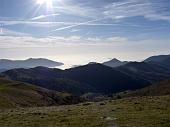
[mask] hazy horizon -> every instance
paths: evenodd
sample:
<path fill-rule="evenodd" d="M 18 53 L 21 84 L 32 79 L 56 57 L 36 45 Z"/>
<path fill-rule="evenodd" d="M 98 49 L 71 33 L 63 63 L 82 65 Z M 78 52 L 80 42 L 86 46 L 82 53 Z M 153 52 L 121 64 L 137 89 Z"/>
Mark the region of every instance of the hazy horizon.
<path fill-rule="evenodd" d="M 66 58 L 62 56 L 58 57 L 48 56 L 47 57 L 43 56 L 29 57 L 30 56 L 24 57 L 20 57 L 12 58 L 8 57 L 2 58 L 0 56 L 0 59 L 18 60 L 25 60 L 31 58 L 43 58 L 51 60 L 58 62 L 61 62 L 65 64 L 61 66 L 57 66 L 56 68 L 65 69 L 70 68 L 76 66 L 88 64 L 89 62 L 93 62 L 102 63 L 110 60 L 115 58 L 121 61 L 135 61 L 140 62 L 144 60 L 149 57 L 157 55 L 170 55 L 168 54 L 151 54 L 140 58 L 138 57 L 139 58 L 132 57 L 128 59 L 129 58 L 124 58 L 119 56 L 111 57 L 99 57 L 101 56 L 95 57 L 91 55 L 90 54 L 87 58 L 81 59 L 82 55 L 78 56 L 74 56 L 70 57 L 70 58 L 69 60 L 66 56 Z M 66 59 L 63 59 L 64 58 Z"/>

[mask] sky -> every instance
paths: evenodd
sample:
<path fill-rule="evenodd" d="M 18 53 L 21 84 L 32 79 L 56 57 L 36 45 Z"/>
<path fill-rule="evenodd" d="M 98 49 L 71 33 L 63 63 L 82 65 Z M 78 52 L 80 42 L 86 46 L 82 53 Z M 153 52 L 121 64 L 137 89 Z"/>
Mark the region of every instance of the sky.
<path fill-rule="evenodd" d="M 113 58 L 117 58 L 121 60 L 135 60 L 140 61 L 152 55 L 166 54 L 170 54 L 170 0 L 0 0 L 0 58 L 15 59 L 38 58 L 38 57 L 51 59 L 57 61 L 64 62 L 67 66 L 83 64 L 93 61 L 98 62 L 102 62 Z"/>

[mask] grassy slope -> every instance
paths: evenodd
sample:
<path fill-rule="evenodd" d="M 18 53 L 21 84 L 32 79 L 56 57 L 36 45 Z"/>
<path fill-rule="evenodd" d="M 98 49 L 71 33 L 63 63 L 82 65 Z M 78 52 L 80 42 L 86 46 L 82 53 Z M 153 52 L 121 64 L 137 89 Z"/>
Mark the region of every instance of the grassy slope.
<path fill-rule="evenodd" d="M 119 95 L 122 97 L 127 97 L 142 96 L 157 96 L 170 95 L 170 79 L 168 79 L 163 81 L 162 81 L 154 84 L 150 86 L 140 89 L 139 89 L 135 91 L 131 91 L 123 92 L 115 94 L 115 98 L 118 94 Z"/>
<path fill-rule="evenodd" d="M 170 95 L 170 79 L 166 80 L 165 80 L 161 82 L 155 84 L 145 88 L 135 91 L 134 94 L 145 95 L 155 96 L 156 94 L 156 96 L 161 95 Z"/>
<path fill-rule="evenodd" d="M 59 93 L 52 91 L 39 87 L 32 85 L 27 84 L 20 82 L 13 81 L 7 80 L 3 78 L 0 78 L 0 109 L 4 108 L 8 108 L 25 107 L 44 106 L 54 105 L 61 104 L 67 104 L 67 102 L 71 101 L 72 98 L 69 98 L 69 95 L 63 93 Z"/>
<path fill-rule="evenodd" d="M 93 103 L 87 103 L 75 105 L 65 106 L 52 107 L 32 108 L 4 110 L 0 111 L 0 126 L 7 127 L 11 127 L 15 126 L 20 127 L 73 127 L 170 127 L 170 96 L 162 96 L 158 97 L 146 97 L 128 98 L 120 100 L 116 100 Z"/>

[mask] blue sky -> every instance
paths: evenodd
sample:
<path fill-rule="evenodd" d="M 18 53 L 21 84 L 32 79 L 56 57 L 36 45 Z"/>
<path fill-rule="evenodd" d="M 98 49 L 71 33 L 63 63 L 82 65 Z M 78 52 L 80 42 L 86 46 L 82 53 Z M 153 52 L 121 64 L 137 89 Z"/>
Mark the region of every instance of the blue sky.
<path fill-rule="evenodd" d="M 163 54 L 170 54 L 170 0 L 94 0 L 90 1 L 84 0 L 0 0 L 0 58 L 23 59 L 29 57 L 44 57 L 62 61 L 74 64 L 79 64 L 91 61 L 98 61 L 100 62 L 114 57 L 127 60 L 141 60 L 150 55 Z"/>

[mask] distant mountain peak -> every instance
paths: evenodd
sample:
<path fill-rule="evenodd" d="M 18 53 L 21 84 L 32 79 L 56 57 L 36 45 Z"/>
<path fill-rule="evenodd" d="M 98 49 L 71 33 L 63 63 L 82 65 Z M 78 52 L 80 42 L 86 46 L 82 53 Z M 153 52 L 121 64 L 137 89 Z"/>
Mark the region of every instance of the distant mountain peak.
<path fill-rule="evenodd" d="M 97 64 L 97 62 L 90 62 L 87 64 Z"/>
<path fill-rule="evenodd" d="M 120 59 L 114 58 L 112 59 L 111 59 L 105 62 L 123 62 L 119 60 Z"/>
<path fill-rule="evenodd" d="M 116 67 L 121 66 L 129 62 L 125 61 L 121 61 L 115 58 L 114 58 L 109 61 L 103 63 L 103 65 L 105 65 L 111 67 Z"/>
<path fill-rule="evenodd" d="M 110 61 L 120 62 L 122 62 L 116 58 L 114 58 Z"/>
<path fill-rule="evenodd" d="M 32 60 L 43 59 L 41 58 L 29 58 L 27 59 L 25 60 Z"/>

